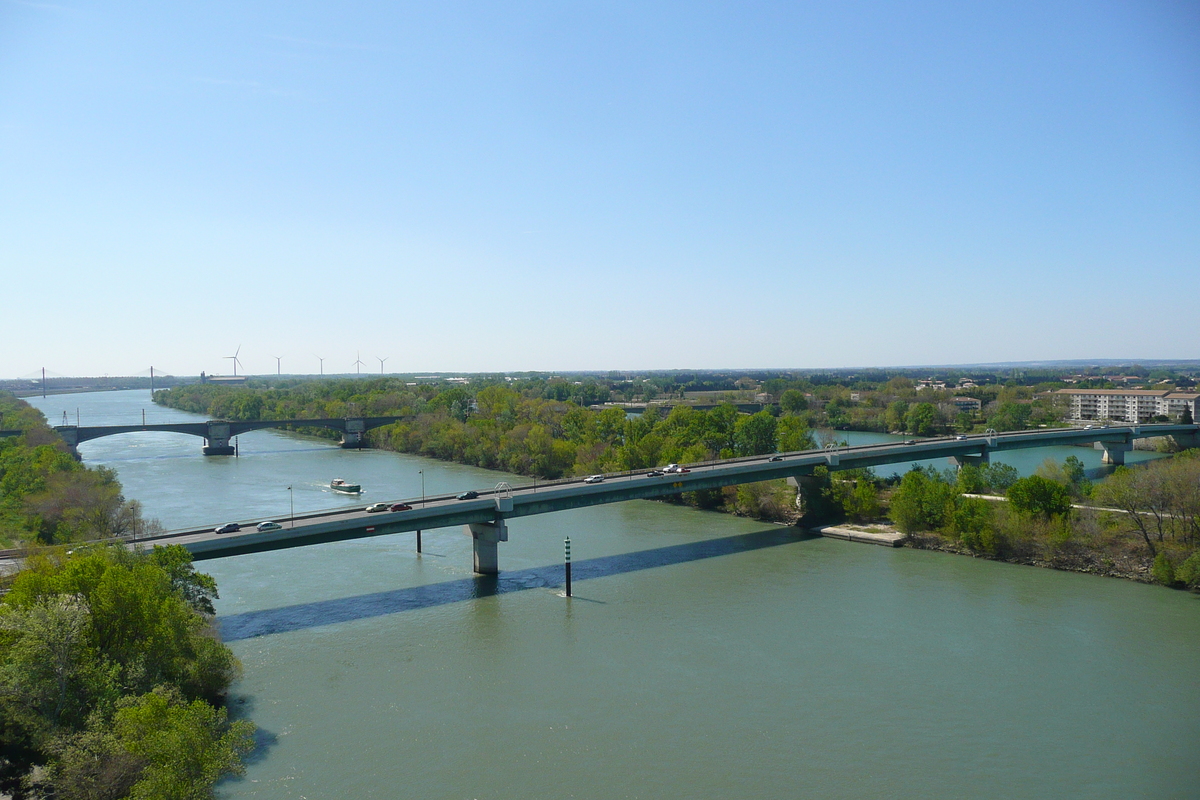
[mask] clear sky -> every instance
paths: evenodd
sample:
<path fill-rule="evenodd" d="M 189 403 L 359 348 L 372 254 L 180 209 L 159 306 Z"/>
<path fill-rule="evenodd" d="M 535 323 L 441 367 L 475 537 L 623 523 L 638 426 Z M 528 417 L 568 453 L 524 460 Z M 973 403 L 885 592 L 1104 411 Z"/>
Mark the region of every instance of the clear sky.
<path fill-rule="evenodd" d="M 312 3 L 308 2 L 94 3 L 0 1 L 0 377 L 53 374 L 226 373 L 236 347 L 249 373 L 298 372 L 352 372 L 357 352 L 371 371 L 445 371 L 858 366 L 1081 358 L 1200 358 L 1200 2 L 782 2 Z"/>

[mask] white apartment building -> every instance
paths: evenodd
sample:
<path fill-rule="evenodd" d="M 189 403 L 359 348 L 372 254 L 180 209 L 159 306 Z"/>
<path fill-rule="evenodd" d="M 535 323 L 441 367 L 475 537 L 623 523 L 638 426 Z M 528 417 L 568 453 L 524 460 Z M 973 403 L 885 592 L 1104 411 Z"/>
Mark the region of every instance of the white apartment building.
<path fill-rule="evenodd" d="M 1190 409 L 1193 420 L 1197 419 L 1200 412 L 1200 393 L 1177 392 L 1166 390 L 1102 389 L 1059 389 L 1057 394 L 1068 396 L 1071 401 L 1071 420 L 1110 420 L 1116 422 L 1149 423 L 1157 416 L 1165 416 L 1174 421 L 1182 414 L 1185 408 Z"/>

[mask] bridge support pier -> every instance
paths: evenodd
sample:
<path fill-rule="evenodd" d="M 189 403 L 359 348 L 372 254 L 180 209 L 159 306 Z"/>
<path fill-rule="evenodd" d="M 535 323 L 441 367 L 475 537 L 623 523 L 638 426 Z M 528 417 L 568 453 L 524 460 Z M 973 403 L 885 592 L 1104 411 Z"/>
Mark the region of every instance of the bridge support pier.
<path fill-rule="evenodd" d="M 786 479 L 787 483 L 797 489 L 796 507 L 806 516 L 817 507 L 814 503 L 820 503 L 820 493 L 828 482 L 823 482 L 814 475 L 808 473 L 807 475 L 791 476 Z"/>
<path fill-rule="evenodd" d="M 474 572 L 478 574 L 494 575 L 498 573 L 498 543 L 508 541 L 507 529 L 504 519 L 500 518 L 493 523 L 469 523 L 464 532 L 471 536 L 473 540 L 473 548 Z"/>
<path fill-rule="evenodd" d="M 235 455 L 235 449 L 230 443 L 231 436 L 229 423 L 221 421 L 208 421 L 207 426 L 207 432 L 205 436 L 205 443 L 201 450 L 204 456 L 217 455 Z"/>
<path fill-rule="evenodd" d="M 68 452 L 78 461 L 82 460 L 77 447 L 79 442 L 78 437 L 78 430 L 76 426 L 59 426 L 56 430 L 68 448 Z"/>
<path fill-rule="evenodd" d="M 347 418 L 345 422 L 345 426 L 340 446 L 346 449 L 359 449 L 363 446 L 365 430 L 365 422 L 363 419 L 351 418 Z"/>
<path fill-rule="evenodd" d="M 1108 442 L 1103 441 L 1094 443 L 1094 449 L 1104 450 L 1104 453 L 1101 460 L 1103 464 L 1118 465 L 1124 465 L 1125 461 L 1125 454 L 1133 449 L 1131 442 L 1125 441 Z"/>
<path fill-rule="evenodd" d="M 967 454 L 949 457 L 950 463 L 960 470 L 963 466 L 969 465 L 977 467 L 990 463 L 990 455 L 987 451 L 977 454 Z"/>
<path fill-rule="evenodd" d="M 1175 434 L 1169 437 L 1174 443 L 1179 450 L 1194 448 L 1200 448 L 1200 431 L 1187 434 Z"/>

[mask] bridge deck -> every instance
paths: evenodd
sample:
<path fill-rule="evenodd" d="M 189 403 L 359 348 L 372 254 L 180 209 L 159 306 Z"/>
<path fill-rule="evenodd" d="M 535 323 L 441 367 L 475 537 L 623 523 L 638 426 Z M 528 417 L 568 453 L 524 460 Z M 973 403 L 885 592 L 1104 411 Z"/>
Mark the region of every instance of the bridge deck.
<path fill-rule="evenodd" d="M 688 474 L 650 477 L 645 470 L 606 476 L 604 483 L 584 484 L 581 479 L 513 487 L 510 501 L 492 489 L 480 491 L 477 499 L 460 501 L 448 496 L 427 499 L 423 507 L 418 500 L 406 500 L 414 506 L 412 511 L 368 514 L 361 509 L 323 512 L 298 517 L 294 528 L 262 533 L 252 532 L 218 535 L 207 529 L 179 532 L 155 539 L 155 543 L 180 543 L 189 549 L 197 560 L 267 551 L 411 531 L 487 522 L 635 499 L 648 499 L 684 492 L 811 474 L 818 465 L 838 470 L 944 457 L 981 455 L 993 451 L 1095 442 L 1126 443 L 1138 438 L 1169 435 L 1197 436 L 1200 425 L 1148 425 L 1087 429 L 1061 429 L 926 440 L 910 443 L 888 443 L 736 459 L 692 465 Z"/>

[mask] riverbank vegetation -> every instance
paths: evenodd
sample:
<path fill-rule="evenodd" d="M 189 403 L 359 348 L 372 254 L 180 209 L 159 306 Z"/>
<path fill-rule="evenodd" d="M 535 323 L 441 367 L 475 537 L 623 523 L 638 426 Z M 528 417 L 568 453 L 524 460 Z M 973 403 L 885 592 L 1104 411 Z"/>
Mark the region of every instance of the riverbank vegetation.
<path fill-rule="evenodd" d="M 1033 475 L 1021 478 L 1006 465 L 964 466 L 958 473 L 915 468 L 893 483 L 877 480 L 869 472 L 844 477 L 836 472 L 829 492 L 837 503 L 836 513 L 858 522 L 886 517 L 909 536 L 910 546 L 951 551 L 1015 562 L 1151 581 L 1165 585 L 1200 589 L 1200 451 L 1194 450 L 1134 467 L 1121 467 L 1095 486 L 1084 474 L 1082 462 L 1072 455 L 1063 463 L 1048 461 Z"/>
<path fill-rule="evenodd" d="M 116 800 L 120 798 L 183 800 L 208 797 L 220 776 L 241 772 L 241 756 L 251 750 L 253 727 L 248 721 L 231 722 L 221 703 L 240 666 L 230 650 L 221 643 L 212 626 L 215 581 L 193 569 L 189 553 L 175 545 L 138 554 L 119 546 L 91 546 L 69 553 L 60 549 L 31 557 L 0 602 L 0 786 L 14 797 L 65 800 Z"/>
<path fill-rule="evenodd" d="M 89 468 L 73 458 L 54 430 L 48 426 L 42 414 L 10 394 L 0 392 L 0 428 L 21 434 L 0 438 L 0 548 L 62 544 L 104 538 L 145 536 L 159 529 L 157 523 L 144 518 L 138 501 L 125 499 L 114 471 L 103 467 Z"/>
<path fill-rule="evenodd" d="M 344 416 L 351 413 L 373 416 L 403 415 L 410 418 L 370 432 L 371 446 L 546 479 L 620 471 L 811 448 L 815 442 L 804 415 L 778 408 L 744 415 L 731 403 L 704 410 L 680 405 L 668 411 L 654 406 L 635 416 L 620 407 L 588 407 L 559 395 L 546 381 L 492 382 L 477 388 L 461 386 L 405 386 L 389 379 L 366 381 L 330 381 L 266 387 L 189 386 L 156 393 L 155 402 L 184 410 L 232 419 L 288 419 Z M 685 493 L 680 502 L 768 519 L 786 520 L 795 517 L 795 491 L 780 481 L 710 493 Z"/>
<path fill-rule="evenodd" d="M 847 387 L 824 385 L 824 411 L 815 411 L 813 375 L 803 383 L 764 383 L 758 387 L 778 390 L 779 402 L 751 414 L 728 402 L 704 409 L 682 404 L 668 409 L 651 404 L 639 415 L 618 406 L 585 406 L 576 401 L 614 391 L 597 379 L 589 383 L 541 378 L 482 378 L 465 383 L 424 383 L 391 379 L 264 382 L 244 387 L 194 385 L 157 393 L 156 402 L 194 412 L 234 419 L 289 419 L 313 417 L 404 415 L 405 420 L 370 433 L 372 446 L 549 479 L 814 447 L 813 423 L 856 406 L 839 404 L 829 397 Z M 916 545 L 1000 559 L 1186 585 L 1200 581 L 1192 507 L 1185 473 L 1200 461 L 1183 455 L 1146 466 L 1122 469 L 1094 488 L 1078 458 L 1043 465 L 1036 475 L 1023 478 L 1008 464 L 966 466 L 955 474 L 922 469 L 884 482 L 868 470 L 819 472 L 808 481 L 798 509 L 796 488 L 780 481 L 684 494 L 674 501 L 771 521 L 814 523 L 843 519 L 862 522 L 891 519 Z M 1001 430 L 1055 422 L 1056 401 L 1030 398 L 1036 387 L 1005 385 L 974 387 L 974 394 L 990 397 L 991 418 L 950 421 L 933 401 L 865 403 L 881 427 L 927 434 L 988 425 Z M 880 398 L 928 396 L 908 378 L 893 377 L 884 382 Z M 1086 504 L 1109 505 L 1116 512 L 1073 507 Z M 875 426 L 860 414 L 856 427 Z"/>

